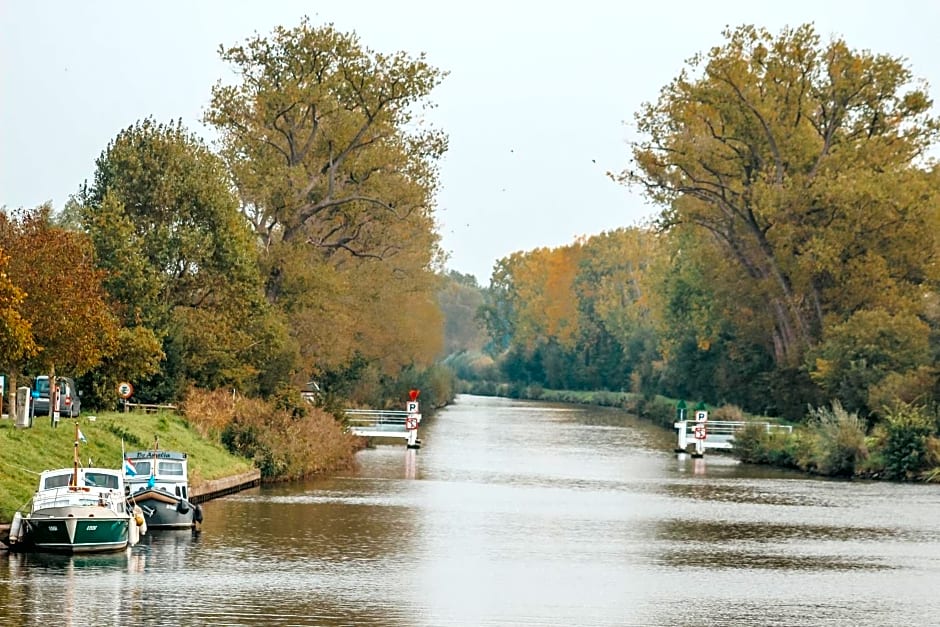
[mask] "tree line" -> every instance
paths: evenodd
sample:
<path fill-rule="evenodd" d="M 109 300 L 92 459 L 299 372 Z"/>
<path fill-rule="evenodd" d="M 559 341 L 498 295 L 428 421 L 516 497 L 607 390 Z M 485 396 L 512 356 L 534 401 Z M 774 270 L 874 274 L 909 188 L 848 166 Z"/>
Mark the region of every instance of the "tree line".
<path fill-rule="evenodd" d="M 690 59 L 679 75 L 635 116 L 642 139 L 632 146 L 632 165 L 611 178 L 640 189 L 661 209 L 650 223 L 582 238 L 567 246 L 519 252 L 498 261 L 479 313 L 501 376 L 513 382 L 549 388 L 615 390 L 737 405 L 747 411 L 803 421 L 817 408 L 838 401 L 840 412 L 862 415 L 871 426 L 901 403 L 933 407 L 940 398 L 937 363 L 940 344 L 938 237 L 940 228 L 940 171 L 934 158 L 940 126 L 925 84 L 915 78 L 903 59 L 850 48 L 840 37 L 824 42 L 809 24 L 775 33 L 749 26 L 724 31 L 724 43 Z"/>
<path fill-rule="evenodd" d="M 180 399 L 190 387 L 233 389 L 250 396 L 284 397 L 311 379 L 321 382 L 326 399 L 381 403 L 434 376 L 429 369 L 443 346 L 443 319 L 436 301 L 442 258 L 433 215 L 439 160 L 448 147 L 446 134 L 423 123 L 422 110 L 433 105 L 429 96 L 446 74 L 418 55 L 378 53 L 364 46 L 356 35 L 303 21 L 296 28 L 280 28 L 219 51 L 237 78 L 214 85 L 204 120 L 220 137 L 213 147 L 181 123 L 145 117 L 116 134 L 97 158 L 94 171 L 59 213 L 47 206 L 0 212 L 0 371 L 11 376 L 10 402 L 17 376 L 58 373 L 78 377 L 86 406 L 114 408 L 118 381 L 133 381 L 136 401 L 155 403 Z"/>
<path fill-rule="evenodd" d="M 0 214 L 0 370 L 12 375 L 58 372 L 79 377 L 89 406 L 114 406 L 117 381 L 132 380 L 142 402 L 174 401 L 192 386 L 274 398 L 314 378 L 328 397 L 380 404 L 397 387 L 445 388 L 446 372 L 431 366 L 440 356 L 464 378 L 503 378 L 524 386 L 625 391 L 739 405 L 749 411 L 802 420 L 810 408 L 834 401 L 877 422 L 894 403 L 936 403 L 938 385 L 938 169 L 932 157 L 940 130 L 927 89 L 900 58 L 852 49 L 839 37 L 825 43 L 809 24 L 775 33 L 749 26 L 725 31 L 723 44 L 697 56 L 635 116 L 642 140 L 633 146 L 633 165 L 611 178 L 643 190 L 661 209 L 652 223 L 581 238 L 568 246 L 519 252 L 497 261 L 487 289 L 456 273 L 444 278 L 433 204 L 447 135 L 422 123 L 421 112 L 445 74 L 420 56 L 375 53 L 350 34 L 304 22 L 219 50 L 237 78 L 213 86 L 205 120 L 219 135 L 213 147 L 179 122 L 144 118 L 113 137 L 95 163 L 95 171 L 59 214 L 49 206 Z"/>

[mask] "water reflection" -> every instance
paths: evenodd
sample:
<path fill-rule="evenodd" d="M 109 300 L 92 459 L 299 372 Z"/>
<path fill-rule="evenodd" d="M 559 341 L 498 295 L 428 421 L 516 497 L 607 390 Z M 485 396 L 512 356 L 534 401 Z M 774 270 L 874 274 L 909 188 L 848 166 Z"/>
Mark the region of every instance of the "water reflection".
<path fill-rule="evenodd" d="M 8 597 L 4 599 L 7 607 L 30 607 L 30 623 L 77 625 L 106 624 L 120 615 L 125 598 L 123 588 L 127 575 L 136 571 L 139 566 L 138 558 L 127 551 L 98 555 L 14 554 L 0 555 L 0 581 L 9 581 Z"/>
<path fill-rule="evenodd" d="M 362 452 L 358 467 L 339 475 L 296 484 L 268 486 L 207 503 L 202 535 L 172 531 L 148 534 L 131 552 L 99 558 L 0 555 L 0 617 L 5 624 L 408 625 L 857 625 L 932 624 L 940 609 L 933 586 L 940 573 L 940 493 L 935 486 L 828 481 L 791 472 L 743 465 L 726 456 L 708 454 L 699 460 L 673 454 L 674 435 L 617 411 L 463 396 L 458 404 L 422 425 L 420 451 L 390 444 Z"/>

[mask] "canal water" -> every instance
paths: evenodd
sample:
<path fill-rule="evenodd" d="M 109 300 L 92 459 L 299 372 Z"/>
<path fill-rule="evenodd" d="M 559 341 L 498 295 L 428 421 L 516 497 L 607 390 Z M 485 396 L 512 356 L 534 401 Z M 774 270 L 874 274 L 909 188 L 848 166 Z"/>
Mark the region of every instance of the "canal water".
<path fill-rule="evenodd" d="M 134 549 L 117 555 L 78 557 L 0 554 L 0 623 L 7 625 L 660 625 L 664 626 L 769 625 L 940 625 L 940 486 L 833 481 L 745 465 L 715 453 L 697 460 L 674 455 L 674 435 L 615 410 L 461 395 L 458 402 L 422 425 L 420 452 L 392 443 L 361 452 L 355 471 L 307 482 L 259 488 L 205 503 L 203 533 L 153 531 Z"/>

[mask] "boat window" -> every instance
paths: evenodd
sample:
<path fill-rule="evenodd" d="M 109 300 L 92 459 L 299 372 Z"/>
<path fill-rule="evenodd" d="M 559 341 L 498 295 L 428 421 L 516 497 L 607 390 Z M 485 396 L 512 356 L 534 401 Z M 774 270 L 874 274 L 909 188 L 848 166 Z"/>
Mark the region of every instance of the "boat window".
<path fill-rule="evenodd" d="M 62 487 L 69 485 L 72 474 L 63 474 L 61 475 L 56 475 L 45 478 L 43 489 Z"/>
<path fill-rule="evenodd" d="M 136 461 L 135 463 L 136 475 L 138 476 L 149 475 L 151 471 L 151 462 L 147 461 Z"/>
<path fill-rule="evenodd" d="M 164 475 L 183 476 L 183 466 L 181 462 L 163 461 L 158 461 L 158 474 Z"/>
<path fill-rule="evenodd" d="M 118 477 L 114 475 L 99 473 L 85 473 L 84 480 L 87 486 L 117 489 L 118 487 Z"/>

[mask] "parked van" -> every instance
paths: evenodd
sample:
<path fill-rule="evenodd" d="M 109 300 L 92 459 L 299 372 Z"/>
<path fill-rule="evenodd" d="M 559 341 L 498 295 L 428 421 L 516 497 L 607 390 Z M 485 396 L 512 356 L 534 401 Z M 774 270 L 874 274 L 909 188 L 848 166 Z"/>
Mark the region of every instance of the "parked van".
<path fill-rule="evenodd" d="M 66 377 L 56 377 L 59 389 L 59 412 L 62 417 L 77 417 L 80 413 L 81 406 L 80 399 L 80 394 L 73 379 Z M 49 411 L 49 380 L 47 375 L 36 376 L 32 388 L 33 414 L 37 416 L 48 415 Z"/>

